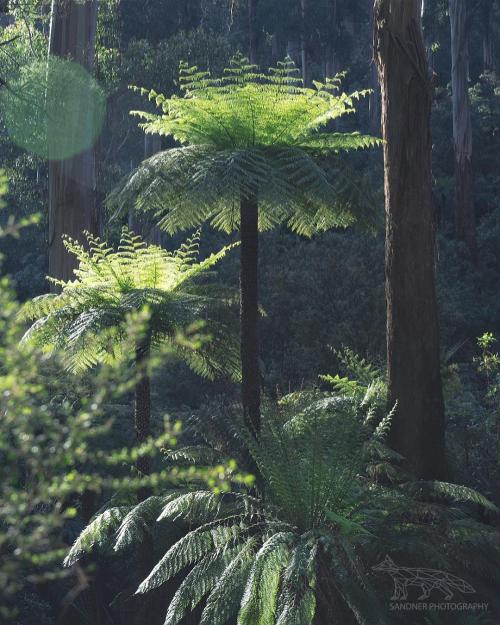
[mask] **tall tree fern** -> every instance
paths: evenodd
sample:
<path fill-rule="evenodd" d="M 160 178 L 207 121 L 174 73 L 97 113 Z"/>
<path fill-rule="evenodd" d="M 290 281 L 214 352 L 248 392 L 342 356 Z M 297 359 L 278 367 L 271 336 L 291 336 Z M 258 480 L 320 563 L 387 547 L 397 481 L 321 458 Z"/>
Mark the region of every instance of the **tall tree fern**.
<path fill-rule="evenodd" d="M 169 232 L 192 227 L 204 221 L 228 233 L 239 228 L 241 236 L 241 266 L 240 271 L 242 398 L 246 421 L 256 433 L 260 426 L 260 389 L 258 331 L 258 231 L 269 229 L 283 222 L 300 234 L 309 235 L 322 230 L 351 224 L 362 201 L 362 195 L 349 184 L 338 155 L 342 151 L 377 146 L 378 139 L 356 133 L 329 132 L 325 129 L 332 120 L 354 112 L 354 102 L 368 94 L 363 90 L 349 95 L 340 92 L 340 79 L 334 78 L 305 89 L 293 63 L 288 59 L 266 73 L 260 72 L 243 57 L 237 56 L 221 77 L 212 77 L 210 73 L 182 65 L 179 73 L 183 96 L 167 98 L 153 91 L 143 91 L 163 110 L 160 115 L 138 112 L 144 131 L 172 137 L 182 145 L 160 153 L 145 161 L 111 197 L 111 205 L 128 207 L 133 200 L 140 209 L 153 210 L 160 220 L 159 225 Z"/>
<path fill-rule="evenodd" d="M 27 303 L 22 310 L 21 318 L 34 322 L 22 339 L 33 342 L 50 351 L 57 349 L 65 355 L 68 368 L 77 373 L 101 363 L 128 356 L 121 348 L 129 349 L 129 323 L 133 318 L 137 326 L 132 359 L 135 364 L 135 426 L 138 443 L 144 443 L 149 436 L 151 407 L 149 362 L 151 349 L 165 344 L 198 374 L 210 378 L 223 374 L 239 379 L 239 361 L 229 331 L 220 314 L 222 308 L 230 303 L 230 293 L 205 279 L 214 265 L 229 252 L 229 246 L 201 261 L 197 261 L 199 236 L 195 235 L 173 253 L 153 245 L 149 245 L 124 227 L 118 250 L 114 250 L 98 238 L 88 234 L 88 249 L 69 238 L 65 238 L 66 249 L 78 260 L 74 281 L 51 280 L 60 290 L 60 294 L 45 294 Z M 191 341 L 178 340 L 182 332 L 201 321 L 206 323 L 203 329 L 207 340 L 197 346 Z M 138 459 L 137 468 L 143 474 L 150 473 L 149 459 L 145 456 Z"/>

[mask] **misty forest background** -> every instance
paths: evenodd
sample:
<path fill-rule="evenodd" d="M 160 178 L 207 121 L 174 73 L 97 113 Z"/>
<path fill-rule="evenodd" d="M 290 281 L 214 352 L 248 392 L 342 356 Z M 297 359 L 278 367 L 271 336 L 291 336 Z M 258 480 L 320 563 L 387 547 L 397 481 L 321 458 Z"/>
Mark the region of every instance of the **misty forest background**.
<path fill-rule="evenodd" d="M 0 622 L 24 625 L 164 623 L 331 624 L 410 622 L 410 616 L 384 613 L 392 590 L 390 579 L 370 569 L 388 554 L 404 566 L 430 566 L 469 579 L 489 608 L 484 614 L 418 614 L 427 623 L 498 623 L 500 467 L 500 77 L 500 4 L 495 0 L 407 0 L 416 39 L 409 42 L 394 27 L 392 52 L 384 55 L 384 29 L 393 27 L 383 12 L 392 6 L 403 22 L 409 19 L 397 0 L 363 0 L 0 0 L 0 154 L 2 283 L 0 309 Z M 252 273 L 239 273 L 245 262 L 244 220 L 228 233 L 208 219 L 185 218 L 189 227 L 160 228 L 155 212 L 142 210 L 154 194 L 136 201 L 134 184 L 121 191 L 146 158 L 180 147 L 171 131 L 146 133 L 129 111 L 158 112 L 156 95 L 183 97 L 180 63 L 220 76 L 235 60 L 259 67 L 256 84 L 265 83 L 263 72 L 288 58 L 283 80 L 298 77 L 307 89 L 341 73 L 340 94 L 372 90 L 353 99 L 353 112 L 325 122 L 322 132 L 351 137 L 339 148 L 313 157 L 329 176 L 342 175 L 339 202 L 358 219 L 308 232 L 279 219 L 259 235 L 258 300 L 251 295 Z M 67 282 L 77 264 L 90 274 L 95 269 L 84 248 L 64 249 L 62 234 L 85 244 L 84 231 L 128 252 L 129 266 L 171 271 L 158 252 L 147 258 L 129 230 L 151 245 L 175 250 L 194 234 L 179 271 L 242 239 L 241 251 L 235 246 L 201 268 L 201 283 L 178 288 L 134 309 L 121 283 L 114 294 L 121 330 L 104 320 L 106 302 L 95 295 L 112 271 L 77 295 L 47 281 L 47 275 Z M 57 159 L 26 131 L 11 131 L 16 109 L 25 128 L 44 114 L 51 73 L 48 57 L 78 63 L 94 78 L 102 107 L 95 139 Z M 211 561 L 198 543 L 180 549 L 162 569 L 147 575 L 168 549 L 205 524 L 218 523 Z M 430 99 L 432 144 L 426 145 L 426 95 L 412 90 L 418 41 L 423 42 L 427 67 L 419 72 Z M 24 339 L 31 322 L 56 315 L 33 345 Z M 33 299 L 51 292 L 65 295 L 70 314 Z M 237 555 L 235 582 L 226 598 L 217 582 Z M 251 299 L 258 317 L 258 351 L 251 349 L 252 322 L 244 311 Z M 241 497 L 247 501 L 236 530 L 224 516 Z M 104 328 L 103 341 L 86 344 L 85 329 Z M 388 140 L 356 145 L 351 132 Z M 77 343 L 80 360 L 69 367 L 65 356 Z M 242 217 L 259 195 L 242 196 Z M 124 347 L 113 363 L 98 354 Z M 104 310 L 102 319 L 77 317 L 89 310 Z M 267 563 L 259 548 L 274 536 Z M 117 535 L 123 552 L 116 555 L 108 542 Z M 245 528 L 246 543 L 225 535 Z M 359 493 L 347 496 L 346 482 L 358 482 Z M 56 333 L 71 316 L 73 325 L 64 337 Z M 303 421 L 293 436 L 282 424 Z M 211 297 L 228 304 L 214 314 Z M 180 494 L 205 493 L 172 505 Z M 159 515 L 168 529 L 150 529 Z M 311 519 L 304 520 L 299 509 L 311 505 Z M 50 332 L 59 337 L 61 350 L 53 349 Z M 149 99 L 130 85 L 155 91 Z M 310 466 L 315 453 L 326 469 Z M 428 147 L 432 154 L 432 174 L 425 162 Z M 64 75 L 55 77 L 65 99 Z M 197 322 L 215 315 L 216 325 Z M 410 92 L 408 101 L 398 94 L 399 87 Z M 354 435 L 350 419 L 362 424 Z M 151 180 L 161 180 L 161 166 Z"/>

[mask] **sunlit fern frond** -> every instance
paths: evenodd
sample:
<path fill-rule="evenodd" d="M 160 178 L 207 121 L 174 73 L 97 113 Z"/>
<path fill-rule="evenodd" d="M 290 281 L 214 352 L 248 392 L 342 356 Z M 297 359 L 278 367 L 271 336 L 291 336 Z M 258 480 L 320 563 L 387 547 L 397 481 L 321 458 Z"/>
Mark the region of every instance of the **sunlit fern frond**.
<path fill-rule="evenodd" d="M 229 232 L 239 227 L 239 203 L 242 196 L 256 195 L 259 202 L 259 228 L 265 231 L 285 221 L 295 232 L 308 236 L 320 230 L 350 225 L 359 216 L 359 184 L 351 185 L 350 194 L 338 171 L 332 172 L 332 160 L 340 163 L 339 152 L 377 147 L 381 143 L 380 139 L 355 133 L 330 132 L 327 126 L 333 119 L 355 112 L 355 103 L 370 92 L 364 90 L 348 94 L 341 92 L 341 76 L 305 89 L 290 58 L 266 72 L 261 72 L 240 55 L 235 57 L 220 78 L 212 78 L 209 73 L 182 64 L 180 74 L 182 96 L 166 97 L 154 91 L 140 90 L 162 110 L 160 114 L 132 112 L 143 120 L 142 127 L 146 132 L 174 137 L 182 146 L 155 155 L 141 164 L 110 196 L 109 204 L 115 211 L 133 205 L 142 210 L 153 210 L 162 228 L 171 233 L 208 221 L 216 228 Z M 321 159 L 330 161 L 328 168 L 321 165 Z"/>
<path fill-rule="evenodd" d="M 61 293 L 41 296 L 25 304 L 20 313 L 21 320 L 34 322 L 24 335 L 23 341 L 37 344 L 48 350 L 62 351 L 70 371 L 79 372 L 103 362 L 111 362 L 123 356 L 120 348 L 127 336 L 127 328 L 131 318 L 138 313 L 145 313 L 147 320 L 145 329 L 152 347 L 168 344 L 172 352 L 182 359 L 199 375 L 212 378 L 225 374 L 238 380 L 239 370 L 236 342 L 232 340 L 223 312 L 236 302 L 236 297 L 227 289 L 223 291 L 207 279 L 215 265 L 226 256 L 235 245 L 228 246 L 202 260 L 198 260 L 199 234 L 195 235 L 176 251 L 171 252 L 154 245 L 149 245 L 127 228 L 123 228 L 119 246 L 115 251 L 97 237 L 88 235 L 88 248 L 70 239 L 64 240 L 68 251 L 76 256 L 78 263 L 73 280 L 57 283 Z M 186 330 L 203 323 L 203 340 L 198 344 L 177 340 Z"/>

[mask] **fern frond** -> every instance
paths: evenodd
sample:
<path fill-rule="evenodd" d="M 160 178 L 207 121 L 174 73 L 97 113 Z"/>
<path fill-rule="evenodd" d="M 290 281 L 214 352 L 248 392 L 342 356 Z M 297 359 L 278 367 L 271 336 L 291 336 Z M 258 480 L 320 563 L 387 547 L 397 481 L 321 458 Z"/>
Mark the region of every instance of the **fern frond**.
<path fill-rule="evenodd" d="M 129 338 L 130 320 L 140 314 L 152 348 L 168 343 L 173 354 L 182 359 L 197 373 L 206 377 L 228 376 L 238 379 L 240 367 L 235 345 L 227 325 L 220 320 L 220 310 L 230 308 L 235 300 L 226 288 L 225 298 L 205 279 L 210 276 L 212 268 L 232 250 L 236 244 L 225 247 L 202 261 L 197 261 L 199 234 L 195 235 L 176 251 L 170 252 L 154 245 L 147 245 L 142 238 L 124 226 L 117 251 L 97 237 L 87 234 L 88 248 L 66 237 L 65 244 L 69 252 L 75 255 L 78 264 L 73 281 L 59 282 L 61 293 L 38 297 L 24 305 L 21 314 L 22 320 L 34 321 L 22 340 L 40 346 L 48 352 L 56 350 L 63 354 L 65 364 L 71 372 L 78 373 L 102 363 L 109 363 L 125 357 L 120 347 Z M 205 323 L 203 338 L 196 344 L 179 340 L 183 333 L 201 322 Z"/>
<path fill-rule="evenodd" d="M 242 545 L 240 550 L 227 566 L 214 587 L 208 598 L 200 620 L 200 625 L 225 625 L 229 619 L 237 613 L 239 609 L 244 590 L 252 564 L 256 543 L 255 538 L 251 537 Z"/>
<path fill-rule="evenodd" d="M 135 544 L 139 544 L 150 531 L 150 526 L 156 519 L 161 509 L 169 499 L 176 495 L 171 494 L 164 496 L 152 496 L 141 502 L 131 510 L 124 518 L 117 531 L 116 540 L 114 546 L 114 550 L 118 552 Z"/>
<path fill-rule="evenodd" d="M 137 593 L 142 594 L 150 591 L 162 585 L 183 569 L 199 561 L 212 550 L 221 548 L 237 538 L 239 534 L 239 526 L 221 526 L 210 529 L 200 529 L 191 531 L 172 546 L 154 568 L 149 575 L 139 586 Z"/>
<path fill-rule="evenodd" d="M 279 532 L 271 536 L 262 546 L 256 555 L 248 580 L 242 600 L 238 618 L 238 625 L 274 625 L 278 591 L 280 583 L 281 572 L 288 562 L 289 548 L 295 539 L 294 533 L 286 532 Z"/>
<path fill-rule="evenodd" d="M 239 202 L 241 196 L 257 191 L 259 202 L 259 229 L 266 230 L 285 222 L 296 232 L 309 236 L 317 230 L 351 225 L 358 208 L 339 195 L 338 174 L 330 179 L 325 169 L 319 165 L 315 156 L 319 152 L 334 160 L 340 151 L 378 147 L 380 139 L 355 133 L 328 132 L 325 128 L 331 120 L 354 112 L 356 102 L 367 95 L 368 90 L 348 94 L 340 92 L 341 75 L 308 89 L 302 85 L 291 60 L 287 59 L 267 72 L 261 72 L 240 57 L 235 57 L 220 78 L 212 77 L 209 73 L 181 66 L 180 77 L 183 95 L 167 98 L 155 92 L 144 92 L 160 109 L 160 114 L 133 112 L 143 120 L 141 126 L 145 132 L 174 137 L 182 146 L 156 155 L 144 162 L 109 198 L 110 207 L 119 211 L 133 204 L 140 210 L 154 210 L 161 226 L 170 233 L 209 221 L 213 227 L 229 232 L 239 227 Z"/>
<path fill-rule="evenodd" d="M 110 538 L 124 520 L 130 510 L 130 507 L 115 507 L 107 510 L 95 517 L 81 533 L 74 543 L 64 561 L 64 566 L 70 566 L 77 562 L 82 556 L 92 551 L 92 549 L 102 547 L 111 543 Z"/>

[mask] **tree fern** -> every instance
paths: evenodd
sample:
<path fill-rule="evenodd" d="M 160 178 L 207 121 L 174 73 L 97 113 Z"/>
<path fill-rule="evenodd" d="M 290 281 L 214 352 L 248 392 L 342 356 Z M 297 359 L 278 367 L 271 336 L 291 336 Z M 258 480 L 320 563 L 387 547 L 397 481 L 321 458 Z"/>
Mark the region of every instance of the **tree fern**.
<path fill-rule="evenodd" d="M 172 137 L 182 146 L 155 155 L 142 163 L 110 197 L 110 204 L 119 210 L 134 203 L 139 209 L 153 211 L 161 227 L 171 233 L 208 221 L 214 227 L 228 233 L 239 228 L 242 242 L 240 270 L 241 312 L 242 398 L 245 417 L 255 432 L 260 428 L 260 388 L 257 340 L 258 312 L 258 230 L 268 230 L 284 222 L 297 233 L 309 236 L 316 232 L 352 224 L 356 214 L 373 215 L 372 205 L 366 210 L 361 197 L 355 193 L 339 157 L 339 152 L 373 147 L 380 144 L 379 139 L 354 133 L 328 132 L 327 126 L 332 120 L 355 112 L 355 102 L 367 95 L 367 90 L 347 94 L 340 91 L 340 77 L 314 83 L 314 88 L 305 88 L 292 61 L 288 59 L 266 72 L 261 72 L 240 55 L 235 57 L 220 77 L 212 77 L 209 72 L 181 64 L 179 80 L 183 95 L 168 98 L 154 91 L 140 90 L 161 109 L 160 115 L 135 111 L 145 132 Z"/>
<path fill-rule="evenodd" d="M 183 579 L 168 609 L 166 625 L 174 625 L 196 606 L 203 606 L 200 625 L 223 625 L 237 619 L 238 625 L 311 625 L 318 614 L 333 625 L 341 625 L 349 618 L 362 625 L 383 625 L 398 622 L 388 608 L 380 602 L 380 582 L 370 568 L 389 552 L 409 566 L 430 566 L 459 574 L 486 593 L 494 593 L 494 584 L 500 582 L 498 530 L 472 519 L 462 501 L 487 504 L 479 494 L 462 487 L 440 483 L 395 483 L 390 485 L 370 479 L 364 469 L 370 440 L 378 440 L 376 429 L 367 425 L 355 399 L 313 391 L 299 393 L 282 399 L 278 408 L 265 404 L 262 431 L 255 437 L 246 430 L 240 415 L 221 419 L 222 426 L 245 442 L 262 475 L 255 492 L 214 493 L 195 490 L 190 497 L 181 492 L 164 506 L 157 518 L 162 522 L 187 522 L 186 534 L 168 550 L 139 588 L 140 593 L 152 590 L 183 571 Z M 107 535 L 111 543 L 117 538 Z"/>
<path fill-rule="evenodd" d="M 188 350 L 184 350 L 176 342 L 177 334 L 204 317 L 208 323 L 206 335 L 213 331 L 214 346 L 207 343 L 205 350 L 199 350 L 199 357 L 207 362 L 207 372 L 225 370 L 233 376 L 238 376 L 237 353 L 232 354 L 230 342 L 224 341 L 225 359 L 216 360 L 216 353 L 222 349 L 223 335 L 228 330 L 214 320 L 211 328 L 209 319 L 224 302 L 216 285 L 202 284 L 198 281 L 231 250 L 231 245 L 201 261 L 197 262 L 199 234 L 190 239 L 177 251 L 170 252 L 154 245 L 148 245 L 138 236 L 124 227 L 117 252 L 97 237 L 87 234 L 89 249 L 68 238 L 65 242 L 68 251 L 76 256 L 78 264 L 73 281 L 65 282 L 49 279 L 61 289 L 60 293 L 39 296 L 26 304 L 21 311 L 21 319 L 35 322 L 25 334 L 24 340 L 36 343 L 49 350 L 58 349 L 64 351 L 70 371 L 79 372 L 103 360 L 111 360 L 120 356 L 120 342 L 126 337 L 127 319 L 136 311 L 146 311 L 148 328 L 153 346 L 168 343 L 184 360 L 189 360 Z"/>
<path fill-rule="evenodd" d="M 38 345 L 49 351 L 58 350 L 63 354 L 69 369 L 76 373 L 101 363 L 126 358 L 134 363 L 136 368 L 135 403 L 135 427 L 139 444 L 144 443 L 150 434 L 150 395 L 149 362 L 151 349 L 167 346 L 170 353 L 183 360 L 198 374 L 210 378 L 226 374 L 238 380 L 240 374 L 239 357 L 228 327 L 221 321 L 221 311 L 231 303 L 230 293 L 222 294 L 217 286 L 201 280 L 234 246 L 226 247 L 198 263 L 199 234 L 195 235 L 176 251 L 170 252 L 154 245 L 148 245 L 138 236 L 123 228 L 118 250 L 114 250 L 98 238 L 88 234 L 88 250 L 81 244 L 68 238 L 64 241 L 68 251 L 76 256 L 78 264 L 73 281 L 52 280 L 61 291 L 57 294 L 43 295 L 27 303 L 22 310 L 21 319 L 35 321 L 22 339 Z M 204 341 L 181 341 L 178 336 L 203 323 Z M 136 470 L 142 474 L 150 473 L 149 458 L 139 457 Z"/>

